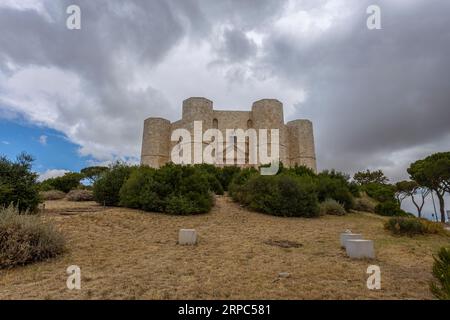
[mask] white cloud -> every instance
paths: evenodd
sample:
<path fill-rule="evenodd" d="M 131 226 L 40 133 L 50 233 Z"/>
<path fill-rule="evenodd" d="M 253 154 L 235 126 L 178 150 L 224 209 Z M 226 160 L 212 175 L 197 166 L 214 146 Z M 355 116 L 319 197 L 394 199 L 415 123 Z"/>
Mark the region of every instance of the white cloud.
<path fill-rule="evenodd" d="M 40 144 L 44 145 L 43 146 L 47 145 L 47 141 L 48 137 L 45 135 L 41 135 L 38 140 Z"/>
<path fill-rule="evenodd" d="M 58 177 L 65 175 L 64 174 L 69 172 L 68 170 L 60 169 L 51 169 L 39 174 L 38 181 L 41 182 L 48 179 Z"/>

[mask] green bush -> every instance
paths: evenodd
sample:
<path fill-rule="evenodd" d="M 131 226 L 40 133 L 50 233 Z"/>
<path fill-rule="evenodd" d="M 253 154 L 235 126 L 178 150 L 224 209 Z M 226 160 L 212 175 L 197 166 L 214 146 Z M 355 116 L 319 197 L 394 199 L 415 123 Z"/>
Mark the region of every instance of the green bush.
<path fill-rule="evenodd" d="M 379 204 L 375 206 L 375 213 L 376 213 L 383 216 L 409 216 L 411 215 L 401 209 L 397 201 L 388 201 Z"/>
<path fill-rule="evenodd" d="M 32 262 L 45 260 L 56 256 L 64 252 L 65 244 L 63 236 L 52 227 L 52 225 L 44 223 L 38 215 L 19 214 L 18 208 L 11 206 L 7 208 L 0 209 L 0 268 L 10 268 L 17 265 L 24 265 Z"/>
<path fill-rule="evenodd" d="M 320 203 L 319 208 L 320 206 L 320 214 L 323 215 L 327 215 L 325 214 L 332 215 L 336 215 L 341 216 L 346 214 L 346 210 L 345 209 L 341 204 L 336 201 L 332 199 L 326 199 L 324 202 Z"/>
<path fill-rule="evenodd" d="M 435 295 L 435 297 L 441 300 L 450 300 L 450 247 L 442 247 L 439 251 L 437 255 L 433 257 L 434 259 L 434 263 L 432 273 L 435 279 L 430 285 L 431 292 Z"/>
<path fill-rule="evenodd" d="M 406 235 L 411 236 L 421 234 L 426 234 L 426 228 L 419 219 L 415 218 L 399 217 L 393 217 L 388 220 L 385 224 L 385 228 L 390 231 L 394 234 L 399 235 Z"/>
<path fill-rule="evenodd" d="M 368 196 L 382 203 L 383 202 L 391 202 L 395 201 L 395 186 L 386 184 L 376 183 L 368 183 L 368 184 L 361 186 L 362 190 L 366 192 Z"/>
<path fill-rule="evenodd" d="M 315 217 L 319 215 L 319 210 L 317 198 L 314 190 L 314 186 L 309 179 L 304 179 L 291 175 L 283 175 L 268 176 L 254 175 L 240 188 L 244 195 L 241 199 L 242 203 L 252 209 L 261 212 L 277 216 L 298 217 Z"/>
<path fill-rule="evenodd" d="M 78 188 L 80 185 L 80 180 L 84 178 L 83 174 L 72 172 L 68 172 L 62 176 L 48 179 L 40 183 L 39 188 L 42 191 L 58 190 L 67 193 L 72 190 Z"/>
<path fill-rule="evenodd" d="M 122 186 L 126 181 L 135 167 L 128 166 L 122 163 L 118 162 L 112 166 L 99 177 L 94 184 L 93 189 L 94 200 L 99 203 L 110 206 L 115 206 L 119 205 L 120 200 L 119 195 L 120 190 Z"/>
<path fill-rule="evenodd" d="M 210 174 L 204 167 L 196 166 L 183 166 L 171 164 L 167 164 L 158 170 L 144 166 L 140 167 L 133 171 L 129 178 L 120 190 L 120 205 L 132 208 L 136 208 L 148 211 L 163 212 L 182 215 L 191 214 L 204 213 L 209 211 L 213 204 L 212 192 L 215 190 L 223 193 L 223 190 L 214 175 Z"/>
<path fill-rule="evenodd" d="M 245 196 L 245 192 L 244 187 L 245 185 L 252 176 L 255 176 L 259 174 L 257 170 L 253 168 L 246 168 L 235 174 L 228 188 L 229 193 L 233 200 L 239 202 L 245 202 L 244 198 Z"/>
<path fill-rule="evenodd" d="M 228 189 L 233 179 L 241 170 L 239 167 L 235 166 L 226 166 L 222 168 L 221 168 L 217 177 L 222 186 L 225 191 L 228 191 Z"/>
<path fill-rule="evenodd" d="M 390 231 L 394 234 L 399 235 L 406 235 L 411 236 L 423 234 L 445 234 L 446 232 L 441 224 L 424 219 L 412 217 L 391 217 L 385 224 L 385 228 Z"/>
<path fill-rule="evenodd" d="M 27 211 L 34 213 L 37 209 L 38 205 L 41 200 L 39 193 L 37 182 L 37 174 L 33 173 L 31 170 L 33 159 L 29 154 L 21 153 L 15 162 L 9 160 L 5 157 L 0 157 L 0 207 L 5 207 L 10 205 L 11 203 L 18 207 L 19 211 Z"/>

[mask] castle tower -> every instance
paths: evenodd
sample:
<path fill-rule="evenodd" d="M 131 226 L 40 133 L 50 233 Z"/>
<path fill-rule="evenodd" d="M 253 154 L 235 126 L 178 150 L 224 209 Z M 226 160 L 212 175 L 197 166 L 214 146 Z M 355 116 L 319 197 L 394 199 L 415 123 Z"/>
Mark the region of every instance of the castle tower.
<path fill-rule="evenodd" d="M 171 125 L 170 121 L 162 118 L 155 118 L 151 117 L 144 121 L 144 126 L 142 147 L 141 156 L 141 164 L 148 165 L 152 167 L 158 168 L 166 163 L 170 161 L 170 147 Z"/>
<path fill-rule="evenodd" d="M 303 120 L 301 119 L 288 122 L 287 126 L 289 134 L 289 151 L 290 165 L 293 166 L 296 164 L 306 166 L 312 169 L 316 172 L 317 171 L 315 150 L 314 143 L 313 127 L 312 122 L 308 120 Z"/>
<path fill-rule="evenodd" d="M 287 136 L 284 123 L 283 106 L 281 102 L 275 99 L 263 99 L 257 101 L 253 103 L 252 108 L 252 119 L 254 128 L 256 129 L 259 136 L 259 129 L 267 129 L 268 137 L 270 136 L 270 129 L 279 129 L 279 151 L 280 161 L 286 164 L 288 160 L 286 156 L 287 152 L 286 143 L 286 136 Z M 271 146 L 268 147 L 269 155 L 271 155 Z M 260 147 L 260 141 L 258 138 L 258 151 Z M 270 143 L 270 138 L 268 138 L 268 142 Z M 259 160 L 260 164 L 264 164 Z"/>

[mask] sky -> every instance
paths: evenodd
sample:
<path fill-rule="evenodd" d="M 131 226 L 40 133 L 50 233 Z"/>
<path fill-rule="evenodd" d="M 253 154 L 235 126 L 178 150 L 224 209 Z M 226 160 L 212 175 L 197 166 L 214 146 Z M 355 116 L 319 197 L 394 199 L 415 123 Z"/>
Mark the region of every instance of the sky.
<path fill-rule="evenodd" d="M 36 159 L 34 170 L 47 177 L 93 164 L 104 164 L 118 159 L 139 162 L 143 120 L 151 116 L 161 116 L 173 121 L 181 118 L 181 101 L 192 96 L 204 96 L 213 101 L 216 109 L 249 110 L 253 101 L 263 98 L 275 98 L 283 102 L 285 121 L 301 118 L 311 119 L 314 125 L 318 170 L 334 168 L 351 174 L 362 169 L 382 169 L 392 181 L 408 178 L 406 169 L 410 163 L 435 152 L 450 150 L 450 31 L 449 24 L 450 0 L 286 0 L 233 0 L 213 1 L 191 0 L 95 0 L 21 0 L 0 0 L 0 153 L 12 158 L 20 151 L 29 151 Z M 73 3 L 81 7 L 81 30 L 68 30 L 66 8 Z M 381 10 L 381 30 L 369 30 L 366 25 L 368 5 L 378 5 Z"/>

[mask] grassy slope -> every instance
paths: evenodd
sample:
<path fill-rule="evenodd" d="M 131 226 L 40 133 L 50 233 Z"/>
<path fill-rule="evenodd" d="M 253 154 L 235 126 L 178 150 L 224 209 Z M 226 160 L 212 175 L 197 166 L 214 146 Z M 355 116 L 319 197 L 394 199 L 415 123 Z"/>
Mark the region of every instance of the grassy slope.
<path fill-rule="evenodd" d="M 220 197 L 211 213 L 203 215 L 184 217 L 142 212 L 119 208 L 103 208 L 91 203 L 74 203 L 63 201 L 48 201 L 45 218 L 55 222 L 68 238 L 69 252 L 58 259 L 0 272 L 0 299 L 32 298 L 47 299 L 263 299 L 368 299 L 376 298 L 399 299 L 408 298 L 431 299 L 428 283 L 431 278 L 432 254 L 441 246 L 448 243 L 450 239 L 440 236 L 426 236 L 414 238 L 393 237 L 383 230 L 383 217 L 362 213 L 339 217 L 328 216 L 317 219 L 281 218 L 246 211 L 225 197 Z M 377 261 L 351 261 L 339 247 L 339 233 L 346 229 L 363 233 L 366 238 L 375 240 Z M 371 291 L 366 288 L 366 270 L 369 264 L 379 264 L 382 274 L 382 291 Z M 73 264 L 80 265 L 82 274 L 82 291 L 70 291 L 66 289 L 66 268 Z M 195 228 L 199 233 L 199 245 L 192 247 L 178 246 L 176 242 L 179 228 Z M 283 248 L 264 244 L 268 240 L 292 240 L 304 245 L 299 248 Z M 279 279 L 278 272 L 289 272 L 291 277 Z M 75 215 L 59 215 L 63 212 Z"/>

